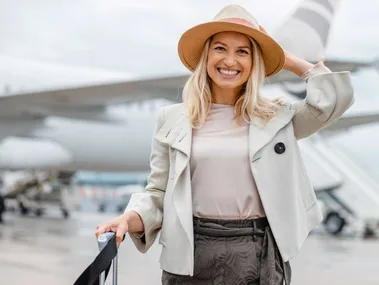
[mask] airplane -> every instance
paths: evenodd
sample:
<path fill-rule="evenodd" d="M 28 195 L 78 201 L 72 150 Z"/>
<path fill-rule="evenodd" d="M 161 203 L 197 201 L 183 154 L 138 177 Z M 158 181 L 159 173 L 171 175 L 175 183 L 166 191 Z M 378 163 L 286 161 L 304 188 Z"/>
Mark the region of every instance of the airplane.
<path fill-rule="evenodd" d="M 1 175 L 1 191 L 3 199 L 8 200 L 6 205 L 3 200 L 0 206 L 0 214 L 5 211 L 19 211 L 21 215 L 26 215 L 33 214 L 39 217 L 43 216 L 47 210 L 58 207 L 60 212 L 64 218 L 68 218 L 72 209 L 79 209 L 79 195 L 70 187 L 64 172 L 54 173 L 51 171 L 39 171 L 21 170 L 19 171 L 4 171 Z"/>
<path fill-rule="evenodd" d="M 70 87 L 63 87 L 3 94 L 0 98 L 0 137 L 3 141 L 0 147 L 0 169 L 43 169 L 67 171 L 87 170 L 91 171 L 128 172 L 148 171 L 151 138 L 158 109 L 162 106 L 181 101 L 181 89 L 188 77 L 188 73 L 163 76 L 135 77 L 120 74 L 116 76 L 129 76 L 127 80 L 109 78 L 107 82 L 95 83 L 89 82 L 85 85 Z M 337 8 L 338 1 L 318 0 L 302 0 L 289 16 L 272 34 L 286 50 L 312 62 L 317 62 L 325 53 L 330 27 Z M 304 98 L 304 88 L 294 88 L 298 83 L 301 87 L 304 83 L 287 71 L 282 71 L 268 80 L 267 86 L 281 85 L 280 95 L 284 94 L 291 100 L 300 100 Z M 329 135 L 352 127 L 379 121 L 379 114 L 345 116 L 329 128 L 321 132 Z M 334 71 L 347 70 L 354 72 L 362 68 L 379 68 L 378 61 L 366 62 L 354 62 L 326 59 L 324 64 Z M 265 86 L 268 96 L 272 96 L 271 88 Z M 304 43 L 313 43 L 309 47 Z M 322 145 L 323 140 L 317 142 Z"/>
<path fill-rule="evenodd" d="M 78 67 L 63 67 L 39 64 L 35 62 L 12 61 L 12 57 L 0 57 L 0 62 L 12 67 L 12 62 L 17 70 L 7 70 L 6 66 L 1 67 L 3 71 L 20 74 L 17 79 L 22 82 L 32 74 L 36 82 L 39 74 L 48 79 L 48 72 L 53 79 L 53 86 L 63 86 L 63 78 L 67 77 L 72 87 L 48 88 L 41 90 L 26 91 L 4 94 L 0 98 L 0 168 L 7 169 L 47 169 L 73 171 L 79 170 L 108 171 L 146 171 L 149 159 L 150 143 L 154 119 L 160 106 L 181 101 L 181 90 L 190 73 L 151 77 L 133 77 L 129 74 L 98 69 L 90 70 Z M 315 62 L 325 54 L 329 31 L 340 1 L 318 0 L 302 0 L 272 34 L 285 49 L 313 62 Z M 303 99 L 305 90 L 304 82 L 291 73 L 284 71 L 268 79 L 269 85 L 279 84 L 296 99 Z M 351 62 L 326 59 L 325 63 L 332 71 L 348 70 L 352 72 L 369 67 L 379 68 L 378 61 L 368 62 Z M 379 117 L 375 114 L 370 116 L 345 117 L 331 127 L 336 131 L 344 124 L 350 126 L 375 122 Z M 79 78 L 83 78 L 84 84 L 79 86 Z M 133 122 L 138 122 L 143 128 Z M 295 33 L 297 38 L 292 38 Z"/>
<path fill-rule="evenodd" d="M 132 194 L 138 192 L 142 192 L 147 184 L 148 173 L 120 173 L 79 171 L 74 173 L 61 171 L 55 173 L 52 171 L 37 171 L 23 170 L 21 171 L 4 171 L 0 177 L 0 194 L 4 193 L 2 197 L 8 201 L 6 206 L 3 200 L 0 204 L 0 212 L 7 210 L 14 212 L 19 211 L 21 215 L 34 215 L 41 218 L 48 211 L 58 207 L 61 214 L 64 218 L 69 218 L 71 210 L 82 210 L 87 211 L 95 207 L 98 212 L 105 212 L 113 209 L 121 213 L 126 206 Z"/>

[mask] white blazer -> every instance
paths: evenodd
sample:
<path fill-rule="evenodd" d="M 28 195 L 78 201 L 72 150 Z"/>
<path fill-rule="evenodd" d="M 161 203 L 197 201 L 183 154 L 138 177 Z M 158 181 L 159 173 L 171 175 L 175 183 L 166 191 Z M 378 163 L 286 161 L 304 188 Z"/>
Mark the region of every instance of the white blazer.
<path fill-rule="evenodd" d="M 309 73 L 307 87 L 307 97 L 302 101 L 282 106 L 276 116 L 265 125 L 261 119 L 255 117 L 251 122 L 249 132 L 249 155 L 251 163 L 251 172 L 255 179 L 265 212 L 283 260 L 287 261 L 297 254 L 310 231 L 322 221 L 322 215 L 300 154 L 297 141 L 310 135 L 336 121 L 355 101 L 349 72 L 339 72 L 333 73 L 321 63 Z M 161 269 L 176 274 L 193 276 L 194 266 L 194 246 L 191 183 L 189 161 L 191 152 L 192 130 L 183 104 L 175 104 L 161 109 L 157 121 L 152 144 L 151 158 L 151 171 L 145 193 L 133 194 L 125 212 L 134 210 L 141 216 L 145 229 L 145 234 L 142 240 L 130 235 L 138 250 L 144 253 L 150 248 L 161 229 L 159 243 L 163 246 L 160 259 Z M 284 151 L 275 151 L 275 146 L 279 143 L 284 144 Z"/>

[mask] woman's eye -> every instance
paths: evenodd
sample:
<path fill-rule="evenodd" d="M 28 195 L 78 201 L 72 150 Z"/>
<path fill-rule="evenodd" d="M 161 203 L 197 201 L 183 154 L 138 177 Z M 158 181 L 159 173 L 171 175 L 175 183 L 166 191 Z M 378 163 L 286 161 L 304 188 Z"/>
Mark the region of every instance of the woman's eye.
<path fill-rule="evenodd" d="M 219 47 L 215 47 L 215 50 L 225 50 L 225 48 L 221 46 L 217 46 Z"/>
<path fill-rule="evenodd" d="M 249 52 L 245 50 L 239 50 L 238 52 L 245 54 L 249 54 Z"/>

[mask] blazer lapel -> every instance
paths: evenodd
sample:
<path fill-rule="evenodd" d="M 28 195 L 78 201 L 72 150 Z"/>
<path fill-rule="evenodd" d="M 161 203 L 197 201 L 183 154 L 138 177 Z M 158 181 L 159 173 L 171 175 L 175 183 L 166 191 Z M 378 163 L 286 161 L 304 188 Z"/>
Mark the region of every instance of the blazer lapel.
<path fill-rule="evenodd" d="M 174 149 L 178 150 L 177 155 L 176 163 L 175 167 L 176 177 L 180 176 L 180 175 L 185 168 L 189 162 L 191 152 L 192 136 L 192 128 L 189 122 L 187 113 L 184 110 L 178 114 L 180 115 L 174 117 L 173 119 L 167 120 L 157 133 L 155 139 L 162 143 L 167 144 Z"/>
<path fill-rule="evenodd" d="M 188 157 L 190 156 L 191 147 L 192 139 L 192 128 L 189 122 L 187 114 L 183 111 L 176 116 L 172 119 L 167 120 L 163 125 L 158 131 L 154 138 L 161 143 L 170 145 L 173 148 L 178 150 L 184 154 Z"/>
<path fill-rule="evenodd" d="M 172 130 L 172 134 L 173 138 L 171 141 L 171 147 L 178 150 L 184 154 L 189 158 L 190 157 L 192 140 L 192 128 L 186 115 L 183 115 L 178 121 L 175 125 Z"/>
<path fill-rule="evenodd" d="M 253 118 L 249 130 L 249 147 L 250 157 L 252 161 L 259 159 L 259 150 L 261 149 L 274 138 L 278 131 L 282 128 L 289 123 L 293 116 L 294 112 L 285 106 L 282 106 L 278 111 L 275 117 L 270 120 L 266 125 L 263 120 L 257 117 Z"/>

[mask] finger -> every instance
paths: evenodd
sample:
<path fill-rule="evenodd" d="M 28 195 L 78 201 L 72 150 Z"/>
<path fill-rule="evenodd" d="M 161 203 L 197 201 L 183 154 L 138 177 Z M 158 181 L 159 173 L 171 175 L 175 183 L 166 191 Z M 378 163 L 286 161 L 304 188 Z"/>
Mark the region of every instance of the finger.
<path fill-rule="evenodd" d="M 105 224 L 104 224 L 100 226 L 99 227 L 96 232 L 95 234 L 97 239 L 101 234 L 102 234 L 109 231 L 111 229 L 111 225 Z"/>
<path fill-rule="evenodd" d="M 259 24 L 259 29 L 263 32 L 267 34 L 267 31 L 264 29 L 266 28 L 264 28 L 260 25 Z"/>
<path fill-rule="evenodd" d="M 120 245 L 123 240 L 123 238 L 128 229 L 127 230 L 127 226 L 123 225 L 120 225 L 117 230 L 116 235 L 116 242 L 118 247 Z"/>

